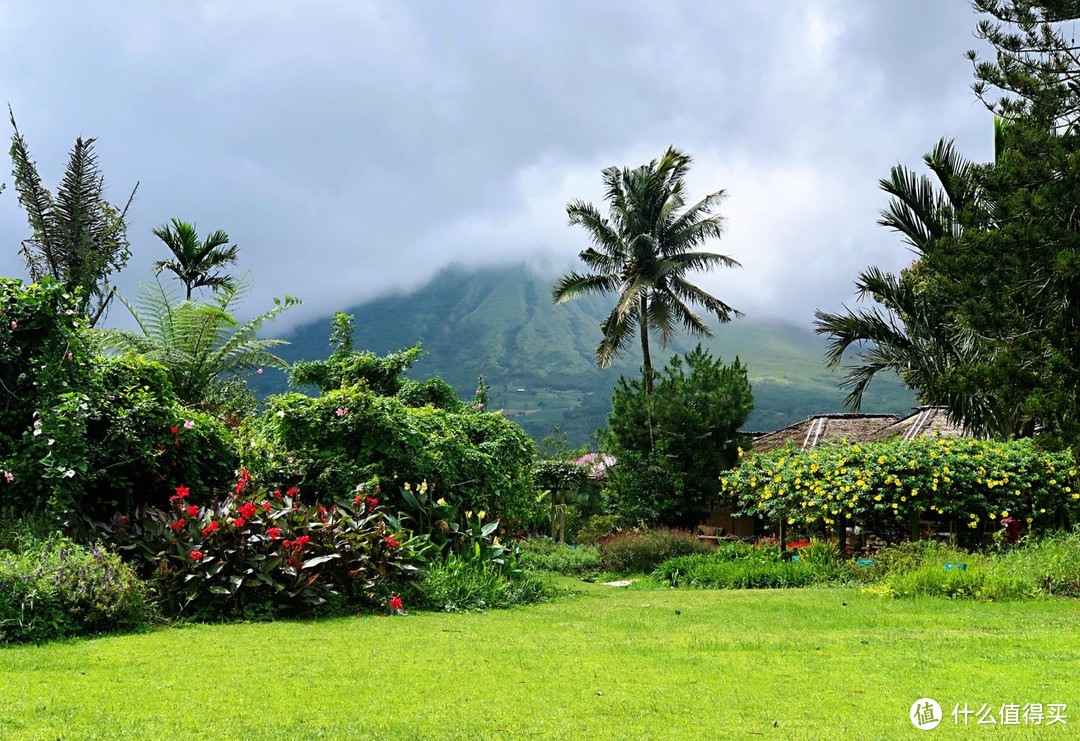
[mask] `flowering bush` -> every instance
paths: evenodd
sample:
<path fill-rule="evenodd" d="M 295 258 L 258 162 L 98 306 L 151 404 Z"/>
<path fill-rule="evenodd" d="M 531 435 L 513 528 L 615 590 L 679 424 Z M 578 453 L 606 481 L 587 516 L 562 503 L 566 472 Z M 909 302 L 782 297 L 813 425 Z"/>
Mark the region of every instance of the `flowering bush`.
<path fill-rule="evenodd" d="M 861 521 L 877 531 L 907 532 L 912 517 L 929 517 L 956 521 L 962 530 L 977 536 L 985 530 L 996 530 L 1003 517 L 1021 518 L 1030 529 L 1041 529 L 1055 524 L 1064 510 L 1080 501 L 1076 470 L 1070 453 L 1041 451 L 1031 439 L 1003 443 L 961 438 L 923 438 L 909 441 L 887 441 L 859 445 L 838 444 L 799 451 L 788 448 L 752 456 L 720 479 L 723 493 L 736 502 L 742 513 L 797 525 L 824 524 L 830 526 Z"/>
<path fill-rule="evenodd" d="M 274 612 L 305 611 L 332 598 L 343 598 L 350 604 L 376 601 L 374 586 L 383 577 L 417 572 L 425 543 L 389 527 L 375 499 L 342 499 L 328 505 L 302 503 L 300 489 L 272 490 L 257 486 L 249 472 L 242 470 L 230 495 L 221 503 L 210 502 L 186 486 L 176 487 L 169 509 L 143 506 L 133 519 L 118 517 L 105 530 L 122 551 L 134 558 L 141 572 L 155 585 L 162 608 L 171 615 L 190 615 L 199 618 L 248 615 L 269 608 Z"/>
<path fill-rule="evenodd" d="M 19 551 L 0 551 L 0 643 L 47 640 L 103 632 L 134 629 L 147 624 L 152 614 L 147 599 L 145 586 L 137 579 L 131 568 L 122 562 L 116 554 L 98 546 L 85 547 L 55 534 L 50 538 L 20 543 Z"/>

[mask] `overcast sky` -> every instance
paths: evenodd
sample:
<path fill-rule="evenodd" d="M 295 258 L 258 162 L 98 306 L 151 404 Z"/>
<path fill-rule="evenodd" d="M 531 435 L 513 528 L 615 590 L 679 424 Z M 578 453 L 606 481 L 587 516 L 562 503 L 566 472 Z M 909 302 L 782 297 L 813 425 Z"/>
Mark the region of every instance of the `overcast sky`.
<path fill-rule="evenodd" d="M 966 0 L 541 1 L 487 2 L 217 0 L 0 1 L 0 96 L 9 103 L 49 188 L 57 187 L 74 138 L 94 136 L 111 198 L 120 202 L 140 182 L 128 229 L 135 255 L 118 282 L 128 294 L 167 251 L 149 231 L 173 217 L 196 223 L 201 235 L 221 227 L 241 246 L 241 264 L 256 276 L 251 311 L 286 293 L 305 299 L 291 321 L 304 322 L 386 292 L 416 287 L 446 265 L 528 262 L 551 272 L 573 267 L 585 235 L 567 225 L 564 205 L 573 198 L 601 201 L 600 170 L 607 165 L 642 165 L 673 144 L 695 158 L 687 181 L 693 195 L 724 188 L 727 234 L 710 248 L 738 259 L 744 268 L 699 276 L 699 284 L 750 314 L 780 316 L 808 326 L 814 310 L 852 301 L 852 279 L 868 264 L 899 268 L 911 261 L 898 237 L 875 225 L 886 199 L 876 184 L 898 161 L 914 167 L 941 136 L 954 137 L 965 155 L 983 161 L 992 156 L 992 118 L 970 92 L 974 15 Z M 0 197 L 0 275 L 26 275 L 17 247 L 29 231 L 7 176 L 9 187 Z"/>

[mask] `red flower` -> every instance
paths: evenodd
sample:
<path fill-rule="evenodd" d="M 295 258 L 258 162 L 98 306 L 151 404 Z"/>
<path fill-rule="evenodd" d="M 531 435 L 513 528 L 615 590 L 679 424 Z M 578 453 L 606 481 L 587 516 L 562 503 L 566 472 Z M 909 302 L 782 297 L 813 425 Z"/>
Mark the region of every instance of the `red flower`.
<path fill-rule="evenodd" d="M 379 503 L 379 499 L 374 497 L 369 497 L 365 499 L 365 504 L 366 510 L 370 510 L 375 508 Z"/>
<path fill-rule="evenodd" d="M 309 536 L 303 535 L 296 539 L 294 546 L 297 550 L 303 549 L 310 540 Z"/>
<path fill-rule="evenodd" d="M 390 608 L 396 611 L 400 611 L 403 610 L 403 600 L 398 596 L 396 595 L 391 597 L 389 604 Z"/>
<path fill-rule="evenodd" d="M 186 511 L 187 515 L 193 517 L 198 515 L 199 511 L 199 507 L 194 505 L 190 505 Z"/>
<path fill-rule="evenodd" d="M 365 497 L 361 494 L 353 498 L 354 505 L 359 506 L 365 503 Z"/>
<path fill-rule="evenodd" d="M 292 541 L 287 539 L 287 540 L 283 541 L 283 548 L 287 549 L 291 549 L 293 544 Z"/>
<path fill-rule="evenodd" d="M 176 435 L 178 434 L 179 427 L 177 426 L 172 426 L 170 430 L 171 434 L 175 436 Z"/>
<path fill-rule="evenodd" d="M 267 501 L 262 501 L 261 506 L 264 512 L 268 512 L 271 510 L 271 506 L 269 502 Z"/>
<path fill-rule="evenodd" d="M 287 497 L 296 497 L 299 493 L 299 489 L 295 487 L 290 487 L 286 492 Z"/>
<path fill-rule="evenodd" d="M 208 526 L 207 526 L 201 530 L 203 536 L 208 536 L 217 531 L 219 527 L 219 523 L 216 521 L 211 521 Z"/>
<path fill-rule="evenodd" d="M 175 521 L 169 523 L 169 527 L 176 532 L 180 531 L 184 528 L 186 524 L 186 520 L 182 517 Z"/>
<path fill-rule="evenodd" d="M 326 513 L 326 508 L 323 506 L 319 506 L 317 509 L 317 516 L 321 517 L 325 515 Z"/>
<path fill-rule="evenodd" d="M 238 512 L 244 519 L 249 520 L 256 514 L 256 506 L 250 502 L 246 502 L 238 508 Z"/>
<path fill-rule="evenodd" d="M 272 539 L 277 539 L 281 537 L 281 529 L 278 527 L 272 527 L 267 529 L 266 535 Z"/>
<path fill-rule="evenodd" d="M 185 498 L 189 496 L 190 491 L 188 487 L 184 486 L 180 486 L 175 488 L 175 496 L 171 497 L 169 501 L 177 501 Z"/>
<path fill-rule="evenodd" d="M 286 559 L 286 563 L 291 566 L 297 569 L 301 569 L 302 563 L 299 559 L 290 557 Z"/>
<path fill-rule="evenodd" d="M 392 549 L 400 546 L 400 542 L 396 540 L 393 536 L 387 536 L 385 539 L 385 543 L 387 547 Z"/>
<path fill-rule="evenodd" d="M 236 518 L 233 523 L 234 527 L 238 529 L 242 528 L 247 524 L 247 520 L 241 517 L 242 518 Z"/>
<path fill-rule="evenodd" d="M 203 552 L 199 550 L 194 550 L 190 552 L 189 556 L 193 561 L 197 561 L 203 558 Z"/>
<path fill-rule="evenodd" d="M 280 489 L 275 489 L 273 495 L 276 500 L 281 501 L 282 497 L 282 494 Z"/>

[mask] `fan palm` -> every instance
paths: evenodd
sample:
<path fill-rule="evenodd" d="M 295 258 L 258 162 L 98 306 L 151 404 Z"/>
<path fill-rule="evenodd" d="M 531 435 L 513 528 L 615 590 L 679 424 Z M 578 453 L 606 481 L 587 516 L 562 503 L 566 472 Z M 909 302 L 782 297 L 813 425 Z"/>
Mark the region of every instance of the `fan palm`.
<path fill-rule="evenodd" d="M 165 270 L 173 272 L 186 287 L 186 299 L 190 299 L 195 288 L 203 286 L 216 290 L 234 286 L 234 280 L 231 276 L 217 271 L 224 266 L 237 263 L 238 245 L 229 245 L 229 235 L 222 230 L 215 231 L 200 242 L 194 226 L 174 218 L 171 223 L 153 230 L 153 234 L 163 241 L 173 254 L 173 260 L 162 260 L 155 263 L 154 268 L 158 274 Z"/>
<path fill-rule="evenodd" d="M 262 366 L 287 368 L 287 363 L 269 351 L 287 343 L 283 340 L 256 337 L 262 324 L 301 302 L 296 298 L 274 299 L 275 307 L 240 325 L 231 312 L 251 287 L 250 278 L 221 287 L 210 302 L 179 301 L 173 293 L 157 281 L 140 285 L 138 296 L 134 306 L 121 298 L 139 326 L 139 331 L 108 329 L 98 331 L 104 346 L 111 349 L 140 355 L 159 362 L 165 366 L 175 391 L 184 403 L 198 405 L 204 400 L 213 383 L 224 373 L 238 373 Z"/>
<path fill-rule="evenodd" d="M 594 354 L 600 367 L 607 367 L 633 340 L 635 333 L 640 341 L 646 394 L 652 396 L 653 374 L 649 343 L 650 333 L 657 333 L 663 348 L 680 327 L 696 336 L 711 336 L 711 329 L 689 306 L 699 304 L 722 323 L 741 313 L 689 281 L 686 276 L 692 271 L 740 265 L 728 256 L 698 250 L 706 240 L 722 236 L 722 217 L 712 212 L 725 193 L 717 190 L 686 209 L 684 178 L 692 158 L 670 147 L 661 159 L 633 169 L 610 167 L 602 172 L 610 214 L 606 219 L 593 204 L 576 200 L 566 206 L 570 224 L 584 228 L 593 244 L 578 255 L 592 273 L 572 272 L 558 280 L 552 295 L 557 304 L 589 294 L 617 293 L 617 303 L 601 325 L 603 337 Z"/>

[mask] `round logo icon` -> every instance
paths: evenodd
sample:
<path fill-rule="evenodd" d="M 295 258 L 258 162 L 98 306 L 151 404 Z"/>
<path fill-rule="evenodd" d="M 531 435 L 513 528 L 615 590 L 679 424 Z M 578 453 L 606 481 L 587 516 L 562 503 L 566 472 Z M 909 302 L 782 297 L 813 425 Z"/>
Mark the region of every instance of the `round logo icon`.
<path fill-rule="evenodd" d="M 909 715 L 911 721 L 916 728 L 920 730 L 931 730 L 937 727 L 940 723 L 942 719 L 942 714 L 940 706 L 936 701 L 930 698 L 922 698 L 915 701 L 911 707 Z"/>

